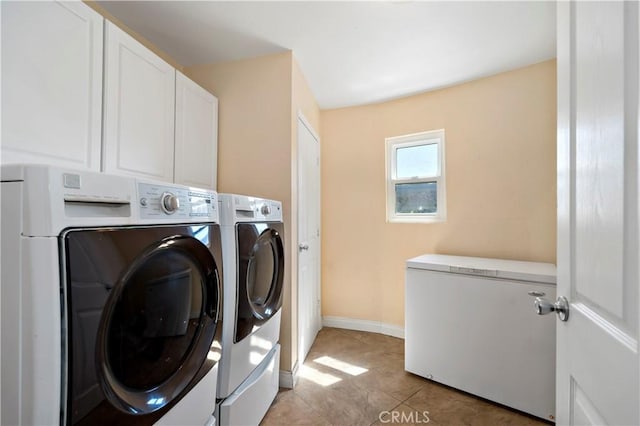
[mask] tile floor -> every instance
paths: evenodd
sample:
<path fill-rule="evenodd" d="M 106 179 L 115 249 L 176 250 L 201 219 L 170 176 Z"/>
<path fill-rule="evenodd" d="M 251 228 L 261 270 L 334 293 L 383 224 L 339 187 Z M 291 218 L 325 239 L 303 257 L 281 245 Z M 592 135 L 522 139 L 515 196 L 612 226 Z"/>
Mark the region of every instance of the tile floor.
<path fill-rule="evenodd" d="M 282 388 L 261 424 L 265 426 L 278 425 L 375 425 L 386 424 L 479 425 L 548 426 L 548 423 L 411 374 L 404 371 L 404 340 L 379 334 L 329 328 L 324 328 L 319 333 L 300 372 L 299 382 L 293 390 Z M 392 418 L 394 411 L 397 422 Z M 404 418 L 406 422 L 398 423 Z"/>

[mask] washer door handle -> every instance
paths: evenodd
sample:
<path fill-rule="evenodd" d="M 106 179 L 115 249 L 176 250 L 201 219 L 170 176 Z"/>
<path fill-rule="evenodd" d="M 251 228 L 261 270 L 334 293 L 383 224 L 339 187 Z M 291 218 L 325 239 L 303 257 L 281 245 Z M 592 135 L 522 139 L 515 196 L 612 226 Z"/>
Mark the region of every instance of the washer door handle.
<path fill-rule="evenodd" d="M 300 244 L 299 245 L 299 251 L 305 251 L 309 249 L 309 245 L 307 244 L 302 243 Z"/>

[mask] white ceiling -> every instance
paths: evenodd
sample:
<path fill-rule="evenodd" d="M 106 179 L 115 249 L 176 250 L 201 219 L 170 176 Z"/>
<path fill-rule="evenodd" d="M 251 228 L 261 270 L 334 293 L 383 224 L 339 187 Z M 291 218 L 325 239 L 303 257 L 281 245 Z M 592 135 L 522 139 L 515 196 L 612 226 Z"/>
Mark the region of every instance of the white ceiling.
<path fill-rule="evenodd" d="M 321 108 L 331 108 L 377 102 L 443 87 L 535 63 L 555 57 L 555 2 L 490 2 L 486 1 L 458 2 L 395 0 L 391 1 L 285 2 L 259 1 L 99 1 L 100 5 L 185 66 L 229 61 L 292 50 Z"/>

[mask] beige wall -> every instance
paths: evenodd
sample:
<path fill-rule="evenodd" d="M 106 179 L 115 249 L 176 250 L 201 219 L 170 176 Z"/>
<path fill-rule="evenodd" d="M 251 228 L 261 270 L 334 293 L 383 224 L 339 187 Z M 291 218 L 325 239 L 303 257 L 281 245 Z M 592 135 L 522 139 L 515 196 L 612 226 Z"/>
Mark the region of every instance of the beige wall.
<path fill-rule="evenodd" d="M 164 60 L 175 68 L 182 72 L 184 71 L 184 67 L 167 54 L 158 48 L 145 38 L 125 25 L 122 21 L 115 17 L 94 1 L 92 0 L 83 0 L 83 2 L 120 28 Z"/>
<path fill-rule="evenodd" d="M 556 65 L 554 60 L 445 89 L 378 104 L 323 111 L 321 115 L 322 149 L 322 296 L 324 316 L 335 316 L 369 320 L 398 325 L 404 324 L 404 260 L 427 252 L 548 262 L 556 263 Z M 385 222 L 385 137 L 445 128 L 446 148 L 447 222 L 432 224 L 393 224 Z"/>
<path fill-rule="evenodd" d="M 291 51 L 280 54 L 218 64 L 202 65 L 185 68 L 185 74 L 219 98 L 218 163 L 218 191 L 267 197 L 288 202 L 290 197 L 290 147 L 291 133 L 290 124 L 291 98 Z"/>
<path fill-rule="evenodd" d="M 316 100 L 294 56 L 293 61 L 293 94 L 292 92 L 293 102 L 294 124 L 296 120 L 298 111 L 302 113 L 308 122 L 319 135 L 320 131 L 320 115 L 321 113 Z"/>
<path fill-rule="evenodd" d="M 196 66 L 184 69 L 187 75 L 219 98 L 219 138 L 218 191 L 223 192 L 246 194 L 279 200 L 283 202 L 285 229 L 285 262 L 292 267 L 286 269 L 281 334 L 281 369 L 291 371 L 297 360 L 297 300 L 296 251 L 291 249 L 297 242 L 297 223 L 295 219 L 296 145 L 295 119 L 298 110 L 302 110 L 317 128 L 320 114 L 314 99 L 290 51 L 278 54 L 221 64 Z"/>

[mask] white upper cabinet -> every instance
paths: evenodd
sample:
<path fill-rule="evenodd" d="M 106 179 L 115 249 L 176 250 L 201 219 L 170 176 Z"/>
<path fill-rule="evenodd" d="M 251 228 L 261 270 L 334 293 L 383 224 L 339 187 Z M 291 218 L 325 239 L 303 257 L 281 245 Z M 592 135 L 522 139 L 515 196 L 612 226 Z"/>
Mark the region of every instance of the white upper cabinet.
<path fill-rule="evenodd" d="M 150 50 L 82 2 L 4 2 L 0 3 L 1 13 L 2 105 L 1 163 L 40 163 L 140 177 L 212 189 L 216 189 L 218 102 L 217 98 L 180 73 Z"/>
<path fill-rule="evenodd" d="M 103 172 L 129 175 L 173 182 L 174 152 L 175 69 L 151 51 L 113 24 L 107 21 L 105 27 L 105 74 L 103 140 Z"/>
<path fill-rule="evenodd" d="M 103 44 L 103 17 L 81 2 L 3 2 L 1 3 L 2 73 L 2 163 L 44 163 L 81 169 L 100 170 Z"/>
<path fill-rule="evenodd" d="M 176 76 L 175 146 L 175 182 L 180 184 L 205 188 L 216 189 L 217 173 L 217 139 L 218 101 L 216 97 L 177 71 Z"/>

